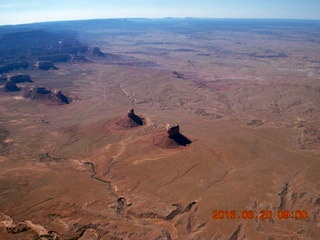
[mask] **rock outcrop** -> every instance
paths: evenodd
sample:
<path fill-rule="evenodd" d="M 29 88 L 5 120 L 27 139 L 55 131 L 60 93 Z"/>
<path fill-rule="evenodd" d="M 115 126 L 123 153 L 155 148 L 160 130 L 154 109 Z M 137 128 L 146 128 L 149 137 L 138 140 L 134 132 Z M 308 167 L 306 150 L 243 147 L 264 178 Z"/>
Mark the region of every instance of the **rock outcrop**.
<path fill-rule="evenodd" d="M 174 71 L 172 72 L 175 78 L 184 79 L 185 79 L 185 75 L 176 71 Z"/>
<path fill-rule="evenodd" d="M 129 118 L 133 121 L 138 125 L 143 125 L 144 123 L 143 124 L 143 119 L 137 115 L 135 113 L 133 108 L 129 111 L 128 112 L 128 118 Z"/>
<path fill-rule="evenodd" d="M 62 93 L 62 91 L 57 89 L 51 90 L 44 87 L 32 87 L 25 91 L 24 97 L 27 98 L 29 98 L 33 100 L 48 100 L 51 102 L 53 102 L 59 104 L 68 104 L 70 103 L 70 99 Z"/>
<path fill-rule="evenodd" d="M 71 59 L 70 55 L 66 54 L 53 54 L 55 55 L 50 55 L 38 57 L 39 62 L 40 61 L 44 61 L 59 62 L 66 62 L 70 60 Z"/>
<path fill-rule="evenodd" d="M 82 63 L 91 62 L 83 56 L 73 56 L 71 59 L 72 62 L 80 62 Z"/>
<path fill-rule="evenodd" d="M 11 81 L 7 81 L 4 85 L 4 90 L 8 92 L 14 92 L 22 90 L 18 87 L 17 86 L 15 82 Z"/>
<path fill-rule="evenodd" d="M 260 119 L 252 119 L 251 121 L 246 124 L 249 126 L 258 126 L 256 127 L 261 126 L 263 125 L 263 121 Z"/>
<path fill-rule="evenodd" d="M 4 84 L 7 80 L 7 76 L 5 75 L 0 75 L 0 86 Z"/>
<path fill-rule="evenodd" d="M 107 55 L 101 51 L 98 47 L 94 47 L 92 48 L 88 48 L 88 51 L 94 56 L 100 57 L 104 57 Z"/>
<path fill-rule="evenodd" d="M 29 65 L 35 65 L 37 69 L 44 70 L 57 69 L 54 63 L 66 63 L 70 62 L 79 63 L 83 63 L 95 61 L 101 61 L 109 64 L 130 65 L 134 65 L 145 64 L 132 57 L 127 57 L 109 53 L 105 53 L 97 47 L 90 47 L 82 43 L 77 39 L 77 35 L 75 31 L 69 31 L 65 30 L 57 31 L 32 30 L 28 31 L 24 31 L 11 33 L 5 33 L 0 36 L 0 74 L 9 72 L 16 69 L 29 67 Z M 22 58 L 24 62 L 21 61 Z"/>
<path fill-rule="evenodd" d="M 29 82 L 33 82 L 29 75 L 14 75 L 16 76 L 12 76 L 10 77 L 10 81 L 11 81 L 15 83 L 22 83 Z"/>
<path fill-rule="evenodd" d="M 43 70 L 47 70 L 52 69 L 56 70 L 58 69 L 54 64 L 54 62 L 50 61 L 37 61 L 35 65 L 38 69 Z"/>
<path fill-rule="evenodd" d="M 178 124 L 167 124 L 166 127 L 167 132 L 170 138 L 174 137 L 176 135 L 180 134 L 180 128 Z"/>
<path fill-rule="evenodd" d="M 166 127 L 166 133 L 162 132 L 157 133 L 153 138 L 153 143 L 156 145 L 160 147 L 167 148 L 177 148 L 181 146 L 186 146 L 192 143 L 193 142 L 180 133 L 180 128 L 178 124 L 167 124 Z"/>
<path fill-rule="evenodd" d="M 24 69 L 29 67 L 29 63 L 27 62 L 12 62 L 14 63 L 10 63 L 0 66 L 0 74 L 10 72 L 10 71 L 22 68 L 24 68 Z"/>
<path fill-rule="evenodd" d="M 132 109 L 128 111 L 127 117 L 122 118 L 117 121 L 116 124 L 123 127 L 127 128 L 131 128 L 143 125 L 144 123 L 143 118 L 135 114 L 134 109 Z"/>

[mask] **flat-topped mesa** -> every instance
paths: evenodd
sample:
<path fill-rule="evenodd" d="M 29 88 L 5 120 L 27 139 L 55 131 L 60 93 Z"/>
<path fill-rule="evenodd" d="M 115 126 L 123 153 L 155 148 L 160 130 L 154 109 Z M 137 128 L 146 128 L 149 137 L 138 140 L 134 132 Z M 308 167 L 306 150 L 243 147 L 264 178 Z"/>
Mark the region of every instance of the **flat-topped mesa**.
<path fill-rule="evenodd" d="M 88 51 L 94 56 L 101 57 L 103 57 L 101 58 L 106 57 L 106 54 L 101 51 L 98 47 L 94 47 L 92 48 L 88 48 Z"/>
<path fill-rule="evenodd" d="M 51 90 L 47 89 L 44 87 L 40 87 L 36 88 L 30 88 L 37 93 L 42 94 L 50 94 L 51 92 Z"/>
<path fill-rule="evenodd" d="M 43 70 L 47 70 L 52 69 L 56 70 L 58 69 L 54 64 L 54 62 L 50 61 L 37 61 L 35 65 L 38 69 Z"/>
<path fill-rule="evenodd" d="M 169 136 L 171 138 L 179 134 L 180 134 L 180 129 L 178 124 L 168 124 L 170 123 L 166 124 L 166 129 Z"/>
<path fill-rule="evenodd" d="M 30 75 L 13 75 L 15 76 L 11 76 L 10 79 L 12 82 L 17 83 L 33 82 L 31 78 L 30 79 Z"/>
<path fill-rule="evenodd" d="M 4 87 L 5 91 L 10 92 L 14 92 L 22 90 L 18 87 L 17 87 L 16 83 L 10 80 L 11 81 L 7 81 L 4 85 Z"/>
<path fill-rule="evenodd" d="M 47 89 L 44 87 L 30 87 L 27 91 L 26 89 L 24 96 L 25 98 L 29 98 L 35 100 L 37 99 L 42 100 L 49 100 L 56 103 L 61 104 L 69 104 L 70 102 L 69 98 L 62 93 L 60 89 L 52 89 L 54 90 Z"/>
<path fill-rule="evenodd" d="M 15 62 L 11 63 L 8 63 L 4 65 L 0 66 L 0 74 L 9 72 L 13 70 L 22 68 L 24 69 L 29 67 L 29 63 L 27 62 Z"/>

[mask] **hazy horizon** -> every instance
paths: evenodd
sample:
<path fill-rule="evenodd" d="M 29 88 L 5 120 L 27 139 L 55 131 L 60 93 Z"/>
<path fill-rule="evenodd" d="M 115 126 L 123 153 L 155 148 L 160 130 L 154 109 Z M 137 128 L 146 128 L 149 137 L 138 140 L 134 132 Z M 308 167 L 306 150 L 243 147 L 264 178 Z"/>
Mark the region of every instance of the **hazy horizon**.
<path fill-rule="evenodd" d="M 99 18 L 83 19 L 61 20 L 51 20 L 35 22 L 20 23 L 14 24 L 8 24 L 0 25 L 0 27 L 12 26 L 27 25 L 37 24 L 48 23 L 71 22 L 76 21 L 74 22 L 81 21 L 98 21 L 119 20 L 133 20 L 131 21 L 139 20 L 143 20 L 147 21 L 148 20 L 152 21 L 171 20 L 204 20 L 202 21 L 209 20 L 207 21 L 214 20 L 226 20 L 226 21 L 230 20 L 247 21 L 245 20 L 260 21 L 280 21 L 278 22 L 285 21 L 293 21 L 300 22 L 298 21 L 304 22 L 302 21 L 309 22 L 320 22 L 320 19 L 296 19 L 282 18 L 284 19 L 276 18 L 212 18 L 190 17 L 175 17 L 153 18 L 145 18 L 141 17 L 141 18 L 136 17 L 136 18 L 125 17 L 121 18 L 117 18 Z"/>
<path fill-rule="evenodd" d="M 189 0 L 182 1 L 156 0 L 151 2 L 146 0 L 128 1 L 130 0 L 121 0 L 117 1 L 113 0 L 106 1 L 98 0 L 91 1 L 87 0 L 80 0 L 76 2 L 71 0 L 59 1 L 47 0 L 43 1 L 37 0 L 31 0 L 27 2 L 20 0 L 0 0 L 0 13 L 2 17 L 0 20 L 0 25 L 10 25 L 57 21 L 82 20 L 105 19 L 144 18 L 151 19 L 174 18 L 189 18 L 228 19 L 281 19 L 304 20 L 320 20 L 320 1 L 312 0 L 308 1 L 296 0 L 278 0 L 262 1 L 244 0 L 240 2 L 234 0 L 216 1 L 204 0 L 199 3 L 199 1 Z"/>

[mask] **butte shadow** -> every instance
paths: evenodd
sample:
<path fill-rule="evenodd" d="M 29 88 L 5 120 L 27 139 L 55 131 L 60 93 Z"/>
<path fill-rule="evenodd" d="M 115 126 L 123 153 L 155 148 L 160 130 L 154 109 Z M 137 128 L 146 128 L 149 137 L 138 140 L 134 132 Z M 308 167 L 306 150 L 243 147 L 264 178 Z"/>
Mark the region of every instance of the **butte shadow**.
<path fill-rule="evenodd" d="M 167 124 L 166 127 L 166 132 L 159 132 L 154 134 L 153 137 L 153 144 L 160 147 L 165 148 L 178 148 L 182 146 L 184 147 L 192 143 L 192 141 L 182 134 L 180 133 L 180 129 L 179 125 L 175 124 Z"/>
<path fill-rule="evenodd" d="M 135 114 L 134 109 L 130 109 L 132 110 L 129 110 L 127 116 L 122 118 L 121 118 L 115 122 L 115 124 L 121 127 L 126 128 L 132 128 L 144 125 L 144 118 Z"/>

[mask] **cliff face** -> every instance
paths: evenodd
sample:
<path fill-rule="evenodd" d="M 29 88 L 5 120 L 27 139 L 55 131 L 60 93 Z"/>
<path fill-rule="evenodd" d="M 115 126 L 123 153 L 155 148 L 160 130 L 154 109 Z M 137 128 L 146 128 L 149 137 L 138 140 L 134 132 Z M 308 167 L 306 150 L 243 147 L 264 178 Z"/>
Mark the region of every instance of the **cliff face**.
<path fill-rule="evenodd" d="M 180 128 L 178 124 L 167 124 L 166 127 L 167 132 L 170 138 L 174 137 L 174 136 L 179 134 L 180 132 Z"/>
<path fill-rule="evenodd" d="M 137 64 L 134 58 L 128 60 L 122 56 L 115 54 L 105 53 L 97 47 L 90 47 L 80 42 L 77 38 L 76 32 L 70 31 L 55 31 L 55 32 L 39 30 L 9 33 L 0 36 L 0 74 L 23 68 L 31 68 L 35 67 L 40 70 L 48 70 L 52 69 L 57 70 L 55 63 L 80 62 L 85 62 L 100 61 L 117 64 L 122 63 L 125 59 L 125 64 Z"/>
<path fill-rule="evenodd" d="M 41 30 L 31 30 L 29 31 L 24 31 L 4 34 L 0 40 L 0 54 L 6 57 L 6 59 L 15 60 L 17 59 L 19 55 L 23 55 L 28 59 L 32 58 L 34 59 L 41 56 L 52 55 L 64 52 L 62 53 L 79 51 L 79 48 L 84 47 L 76 38 L 76 33 L 71 31 L 58 31 L 52 32 Z"/>
<path fill-rule="evenodd" d="M 70 31 L 57 31 L 53 32 L 41 30 L 31 30 L 29 31 L 25 31 L 13 33 L 8 33 L 0 36 L 0 74 L 9 72 L 16 69 L 25 68 L 35 65 L 38 69 L 42 70 L 57 69 L 54 65 L 54 63 L 61 62 L 68 62 L 74 60 L 84 62 L 88 61 L 85 57 L 86 54 L 98 58 L 105 58 L 106 54 L 96 47 L 91 48 L 81 43 L 76 37 L 77 36 L 76 32 Z"/>

